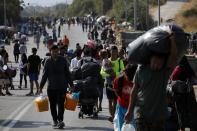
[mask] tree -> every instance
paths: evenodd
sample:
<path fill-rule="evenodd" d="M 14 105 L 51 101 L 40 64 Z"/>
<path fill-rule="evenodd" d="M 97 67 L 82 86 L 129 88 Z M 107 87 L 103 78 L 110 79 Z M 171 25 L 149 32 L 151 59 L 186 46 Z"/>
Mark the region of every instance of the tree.
<path fill-rule="evenodd" d="M 6 11 L 7 23 L 8 25 L 12 25 L 17 22 L 20 18 L 20 13 L 23 8 L 22 7 L 23 2 L 24 4 L 23 0 L 5 0 L 6 2 Z M 0 2 L 0 12 L 3 12 L 1 13 L 0 14 L 0 25 L 3 25 L 4 23 L 4 1 L 2 0 Z"/>

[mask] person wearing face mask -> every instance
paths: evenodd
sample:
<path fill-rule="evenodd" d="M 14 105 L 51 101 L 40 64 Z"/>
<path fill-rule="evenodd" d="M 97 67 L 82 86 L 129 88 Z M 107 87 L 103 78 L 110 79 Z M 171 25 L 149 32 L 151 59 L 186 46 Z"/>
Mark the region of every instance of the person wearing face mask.
<path fill-rule="evenodd" d="M 40 84 L 40 93 L 42 93 L 42 90 L 47 80 L 48 80 L 48 84 L 47 91 L 48 96 L 50 105 L 51 113 L 53 121 L 52 127 L 55 128 L 63 128 L 65 125 L 63 121 L 64 111 L 64 107 L 65 97 L 67 90 L 68 84 L 72 87 L 73 87 L 73 83 L 71 79 L 71 77 L 68 66 L 67 61 L 64 57 L 59 55 L 59 51 L 58 46 L 54 45 L 53 45 L 50 50 L 51 56 L 46 60 L 43 71 L 42 78 Z"/>

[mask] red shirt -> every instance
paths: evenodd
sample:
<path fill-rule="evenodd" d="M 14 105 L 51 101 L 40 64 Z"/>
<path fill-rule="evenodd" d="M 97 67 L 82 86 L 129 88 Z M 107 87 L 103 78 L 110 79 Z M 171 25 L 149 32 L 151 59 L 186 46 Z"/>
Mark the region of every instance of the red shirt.
<path fill-rule="evenodd" d="M 131 90 L 133 87 L 133 83 L 129 81 L 125 75 L 124 73 L 124 80 L 122 89 L 121 98 L 119 95 L 117 101 L 119 104 L 120 105 L 125 108 L 128 108 L 130 95 L 131 91 Z M 118 81 L 119 77 L 116 77 L 113 84 L 114 86 L 115 91 L 117 92 L 118 90 Z"/>
<path fill-rule="evenodd" d="M 176 67 L 173 71 L 170 77 L 171 80 L 179 80 L 184 81 L 188 79 L 195 79 L 195 75 L 193 74 L 189 74 L 184 68 L 184 67 L 178 65 L 177 67 L 176 65 Z"/>
<path fill-rule="evenodd" d="M 69 44 L 69 40 L 66 36 L 63 41 L 64 45 L 68 46 Z"/>

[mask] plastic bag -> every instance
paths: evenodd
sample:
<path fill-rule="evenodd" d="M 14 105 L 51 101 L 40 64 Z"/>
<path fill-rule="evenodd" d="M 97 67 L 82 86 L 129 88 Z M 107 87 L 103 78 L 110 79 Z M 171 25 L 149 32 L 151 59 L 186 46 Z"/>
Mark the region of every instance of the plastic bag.
<path fill-rule="evenodd" d="M 122 127 L 121 131 L 135 131 L 135 129 L 133 125 L 129 123 L 129 124 L 124 123 Z"/>
<path fill-rule="evenodd" d="M 176 25 L 172 24 L 166 24 L 168 25 L 164 25 L 156 27 L 150 30 L 143 35 L 137 38 L 136 40 L 129 44 L 128 49 L 129 54 L 128 55 L 128 59 L 130 63 L 146 64 L 149 63 L 150 58 L 152 54 L 152 52 L 160 54 L 168 54 L 170 51 L 170 42 L 171 42 L 169 38 L 172 32 L 175 33 L 175 37 L 177 50 L 177 62 L 179 62 L 179 61 L 185 53 L 188 45 L 189 41 L 186 35 L 182 29 Z"/>
<path fill-rule="evenodd" d="M 114 131 L 118 131 L 119 130 L 118 126 L 119 128 L 118 119 L 118 114 L 116 113 L 113 121 L 114 123 Z"/>
<path fill-rule="evenodd" d="M 72 93 L 72 99 L 77 100 L 79 100 L 79 93 Z"/>
<path fill-rule="evenodd" d="M 36 107 L 36 111 L 38 112 L 42 112 L 47 111 L 49 110 L 48 103 L 48 97 L 46 96 L 41 95 L 41 96 L 36 97 L 34 101 Z"/>
<path fill-rule="evenodd" d="M 73 99 L 71 94 L 67 93 L 66 95 L 65 108 L 65 109 L 73 111 L 75 111 L 76 107 L 78 103 L 78 100 Z"/>

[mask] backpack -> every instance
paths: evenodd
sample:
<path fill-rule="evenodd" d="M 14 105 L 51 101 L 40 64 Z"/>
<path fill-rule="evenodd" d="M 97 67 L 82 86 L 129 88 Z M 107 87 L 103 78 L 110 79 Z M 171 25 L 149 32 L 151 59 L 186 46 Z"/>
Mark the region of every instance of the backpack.
<path fill-rule="evenodd" d="M 81 67 L 80 68 L 78 67 L 74 68 L 71 72 L 71 73 L 73 80 L 80 80 L 85 78 L 89 76 L 96 76 L 100 75 L 101 66 L 96 62 L 92 61 L 94 60 L 92 59 L 89 61 L 82 59 L 80 62 Z"/>
<path fill-rule="evenodd" d="M 73 68 L 72 72 L 71 70 L 71 75 L 73 80 L 78 80 L 82 79 L 82 73 L 81 68 L 75 67 L 77 68 Z"/>
<path fill-rule="evenodd" d="M 93 59 L 90 60 L 92 61 L 88 61 L 82 60 L 81 64 L 82 63 L 81 65 L 82 77 L 85 78 L 89 76 L 99 76 L 100 74 L 101 67 L 98 63 L 93 61 Z"/>

